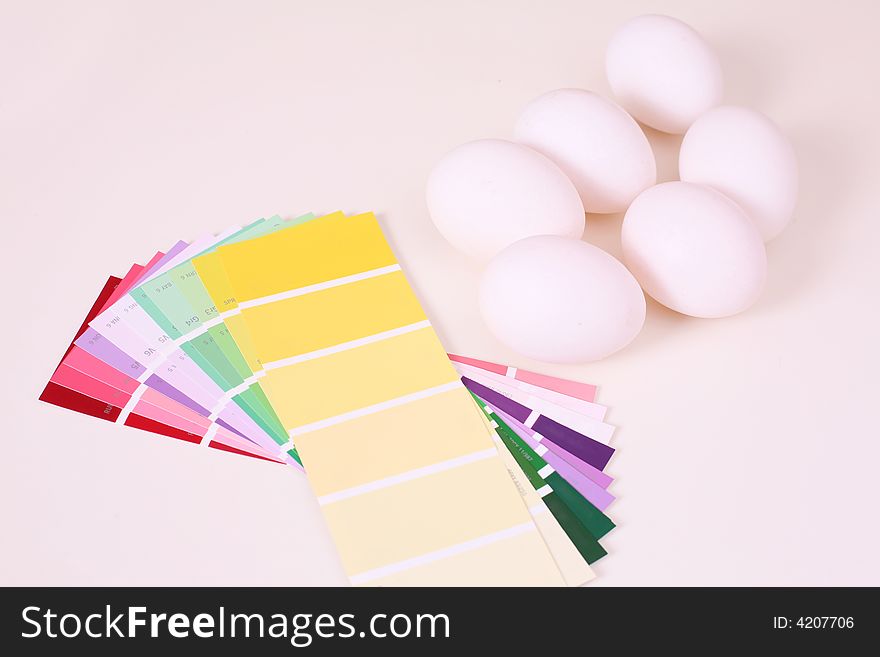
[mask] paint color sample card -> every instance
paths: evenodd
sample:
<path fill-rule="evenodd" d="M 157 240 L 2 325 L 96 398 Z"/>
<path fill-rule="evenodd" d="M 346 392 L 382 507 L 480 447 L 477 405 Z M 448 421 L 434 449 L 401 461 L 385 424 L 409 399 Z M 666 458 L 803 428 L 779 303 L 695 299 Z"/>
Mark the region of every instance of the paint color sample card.
<path fill-rule="evenodd" d="M 597 386 L 538 373 L 513 367 L 449 353 L 450 361 L 476 367 L 495 374 L 505 376 L 513 380 L 535 385 L 545 389 L 561 393 L 581 399 L 588 402 L 595 401 Z"/>
<path fill-rule="evenodd" d="M 210 421 L 172 399 L 152 389 L 141 390 L 138 381 L 118 371 L 72 343 L 40 396 L 40 400 L 101 419 L 134 428 L 235 453 L 270 460 L 277 460 L 249 441 Z M 110 278 L 87 316 L 76 337 L 85 332 L 88 322 L 110 303 L 114 294 L 128 289 L 134 280 L 127 275 L 122 281 L 114 277 Z M 136 265 L 130 271 L 141 271 L 143 267 Z"/>
<path fill-rule="evenodd" d="M 593 579 L 595 575 L 589 564 L 563 526 L 561 521 L 553 514 L 541 495 L 547 495 L 535 489 L 513 455 L 503 443 L 497 433 L 494 438 L 499 454 L 530 513 L 544 541 L 551 553 L 564 579 L 567 586 L 581 586 Z"/>
<path fill-rule="evenodd" d="M 135 376 L 142 385 L 133 397 L 136 401 L 142 391 L 152 388 L 172 397 L 212 420 L 221 420 L 223 426 L 268 449 L 277 444 L 243 411 L 224 397 L 226 392 L 195 362 L 191 359 L 145 311 L 130 293 L 125 293 L 89 323 L 89 329 L 77 339 L 76 344 L 121 372 Z M 151 271 L 145 273 L 138 282 L 151 280 L 186 260 L 238 232 L 239 228 L 233 227 L 216 237 L 209 236 L 198 240 L 173 254 L 169 252 Z"/>
<path fill-rule="evenodd" d="M 260 383 L 299 452 L 352 583 L 370 585 L 564 585 L 564 579 L 501 460 L 477 408 L 457 376 L 372 214 L 349 217 L 333 215 L 242 243 L 219 246 L 219 254 L 254 349 L 266 373 Z M 408 422 L 413 417 L 431 417 L 431 422 Z"/>
<path fill-rule="evenodd" d="M 581 586 L 596 577 L 590 565 L 607 553 L 599 541 L 615 526 L 604 512 L 615 498 L 607 490 L 613 479 L 603 470 L 614 449 L 608 446 L 614 428 L 605 422 L 606 406 L 596 403 L 594 386 L 445 352 L 372 213 L 350 216 L 338 212 L 324 216 L 262 219 L 190 242 L 180 241 L 129 269 L 124 278 L 109 277 L 39 398 L 45 402 L 139 430 L 264 461 L 266 468 L 287 465 L 296 477 L 305 468 L 352 584 L 367 586 Z"/>
<path fill-rule="evenodd" d="M 552 412 L 556 410 L 563 414 L 571 413 L 588 417 L 600 421 L 604 420 L 607 412 L 607 407 L 551 390 L 544 389 L 538 386 L 472 366 L 453 361 L 454 366 L 459 373 L 524 404 L 530 407 L 539 409 L 544 405 Z"/>
<path fill-rule="evenodd" d="M 598 469 L 603 470 L 615 451 L 602 441 L 579 432 L 499 393 L 466 377 L 461 378 L 469 390 L 494 406 L 504 411 L 528 427 L 533 429 L 574 455 Z"/>
<path fill-rule="evenodd" d="M 608 508 L 615 498 L 606 490 L 612 480 L 608 476 L 581 462 L 581 466 L 591 469 L 589 476 L 551 449 L 544 442 L 542 437 L 536 436 L 534 431 L 526 427 L 510 416 L 497 409 L 492 409 L 508 428 L 515 433 L 526 444 L 540 456 L 584 497 L 602 511 Z M 599 484 L 596 480 L 597 474 L 606 476 Z"/>
<path fill-rule="evenodd" d="M 192 260 L 186 260 L 132 291 L 131 295 L 156 323 L 225 393 L 223 399 L 212 411 L 218 415 L 228 403 L 235 403 L 275 442 L 262 444 L 268 451 L 277 452 L 276 446 L 287 442 L 287 437 L 257 381 L 250 379 L 252 373 L 197 273 Z M 284 223 L 279 217 L 257 222 L 234 234 L 219 244 L 242 241 L 263 235 L 283 227 L 311 219 L 311 214 Z M 213 247 L 196 257 L 206 256 L 217 247 Z"/>

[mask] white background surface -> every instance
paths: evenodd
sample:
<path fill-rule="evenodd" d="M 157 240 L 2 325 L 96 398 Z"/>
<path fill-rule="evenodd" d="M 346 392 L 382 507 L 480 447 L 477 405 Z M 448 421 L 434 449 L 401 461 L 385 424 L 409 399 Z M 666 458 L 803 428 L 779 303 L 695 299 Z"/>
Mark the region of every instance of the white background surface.
<path fill-rule="evenodd" d="M 0 213 L 3 223 L 3 434 L 0 584 L 340 584 L 346 581 L 304 479 L 278 467 L 127 429 L 35 401 L 106 276 L 176 241 L 276 213 L 376 210 L 449 350 L 601 384 L 600 397 L 617 425 L 613 516 L 620 526 L 606 541 L 611 555 L 598 564 L 598 585 L 669 584 L 880 584 L 878 381 L 878 127 L 876 2 L 701 2 L 445 2 L 49 3 L 0 1 Z M 604 45 L 615 27 L 628 17 L 647 12 L 669 13 L 693 24 L 718 50 L 726 75 L 726 102 L 752 105 L 777 121 L 796 144 L 803 185 L 796 220 L 769 248 L 769 284 L 760 302 L 743 316 L 717 321 L 688 319 L 650 304 L 646 328 L 630 348 L 600 363 L 577 368 L 528 362 L 503 348 L 483 329 L 475 302 L 476 269 L 444 243 L 430 223 L 423 201 L 424 180 L 434 161 L 457 144 L 480 137 L 509 137 L 519 108 L 540 93 L 567 85 L 608 93 L 602 63 Z M 589 217 L 586 239 L 617 253 L 620 216 Z M 674 177 L 677 138 L 651 134 L 664 180 Z"/>

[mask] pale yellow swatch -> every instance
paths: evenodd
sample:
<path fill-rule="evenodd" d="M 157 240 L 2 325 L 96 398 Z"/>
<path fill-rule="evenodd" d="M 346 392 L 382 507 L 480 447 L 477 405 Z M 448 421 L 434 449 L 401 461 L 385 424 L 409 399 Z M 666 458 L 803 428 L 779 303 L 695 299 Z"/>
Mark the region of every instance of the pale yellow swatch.
<path fill-rule="evenodd" d="M 478 408 L 478 402 L 467 392 L 470 400 L 482 419 L 485 426 L 490 435 L 501 459 L 508 471 L 524 503 L 528 509 L 567 586 L 574 587 L 583 585 L 594 578 L 595 574 L 544 502 L 498 434 L 496 426 L 490 418 Z"/>
<path fill-rule="evenodd" d="M 341 558 L 349 574 L 356 574 L 446 548 L 531 521 L 528 511 L 519 499 L 506 470 L 498 458 L 494 457 L 322 506 L 322 510 L 337 543 Z M 516 563 L 517 555 L 510 555 L 511 563 Z M 304 462 L 308 465 L 308 458 L 304 454 Z"/>
<path fill-rule="evenodd" d="M 365 581 L 363 586 L 418 586 L 441 587 L 459 586 L 470 587 L 496 587 L 525 586 L 529 587 L 562 586 L 566 583 L 561 578 L 552 561 L 547 559 L 547 548 L 538 533 L 533 530 L 439 560 Z M 487 564 L 500 564 L 516 569 L 515 575 L 504 568 L 487 567 Z"/>
<path fill-rule="evenodd" d="M 309 463 L 309 480 L 316 494 L 320 496 L 463 456 L 493 446 L 488 434 L 482 441 L 474 428 L 477 420 L 467 405 L 461 403 L 463 399 L 471 399 L 465 389 L 458 388 L 383 411 L 367 415 L 297 436 L 296 445 L 304 459 Z"/>
<path fill-rule="evenodd" d="M 495 443 L 500 457 L 521 495 L 524 503 L 528 508 L 544 542 L 552 555 L 555 562 L 564 579 L 567 586 L 580 586 L 593 579 L 595 575 L 564 530 L 545 504 L 501 439 L 496 437 Z"/>

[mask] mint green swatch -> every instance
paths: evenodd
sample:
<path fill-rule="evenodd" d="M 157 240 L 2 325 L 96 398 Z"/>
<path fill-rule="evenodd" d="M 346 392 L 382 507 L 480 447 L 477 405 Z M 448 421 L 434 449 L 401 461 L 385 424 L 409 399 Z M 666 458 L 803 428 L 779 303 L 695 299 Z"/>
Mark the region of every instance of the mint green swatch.
<path fill-rule="evenodd" d="M 180 341 L 179 346 L 220 388 L 227 392 L 242 386 L 253 373 L 230 334 L 189 259 L 132 291 L 132 295 L 157 324 L 173 339 Z M 232 400 L 279 445 L 288 443 L 289 437 L 258 382 L 253 382 L 232 396 Z M 214 251 L 219 246 L 256 238 L 284 228 L 293 227 L 315 217 L 311 214 L 284 222 L 279 216 L 255 222 L 194 257 Z M 199 330 L 207 321 L 212 323 L 207 330 Z M 299 461 L 295 450 L 290 450 L 290 454 Z M 195 334 L 189 340 L 186 336 L 191 333 Z"/>

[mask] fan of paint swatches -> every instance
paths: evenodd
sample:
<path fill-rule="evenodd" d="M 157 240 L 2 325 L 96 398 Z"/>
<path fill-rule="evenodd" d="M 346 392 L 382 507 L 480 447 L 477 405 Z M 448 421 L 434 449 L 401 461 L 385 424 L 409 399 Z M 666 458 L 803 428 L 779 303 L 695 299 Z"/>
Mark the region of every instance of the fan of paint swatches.
<path fill-rule="evenodd" d="M 605 407 L 595 402 L 596 387 L 445 353 L 373 215 L 264 219 L 189 243 L 180 242 L 119 278 L 110 277 L 40 398 L 88 415 L 229 452 L 306 469 L 350 579 L 355 585 L 582 585 L 594 577 L 590 565 L 606 554 L 599 542 L 614 526 L 605 512 L 613 500 L 604 468 L 613 452 Z"/>
<path fill-rule="evenodd" d="M 210 447 L 254 457 L 280 462 L 275 456 L 262 450 L 250 441 L 207 419 L 174 399 L 154 390 L 140 390 L 141 384 L 137 380 L 118 371 L 75 345 L 71 344 L 40 396 L 40 400 L 105 420 L 190 442 L 200 443 Z M 115 291 L 125 284 L 125 279 L 110 277 L 76 336 L 84 334 L 88 322 L 105 307 Z"/>
<path fill-rule="evenodd" d="M 192 349 L 186 349 L 186 335 L 175 326 L 159 324 L 147 310 L 149 299 L 142 291 L 143 284 L 163 285 L 168 295 L 177 291 L 163 276 L 188 262 L 192 257 L 238 236 L 244 229 L 233 227 L 216 237 L 202 238 L 180 250 L 172 258 L 169 253 L 149 272 L 138 280 L 135 288 L 127 291 L 89 322 L 89 328 L 76 340 L 75 344 L 121 372 L 134 376 L 140 385 L 135 397 L 148 389 L 156 390 L 175 398 L 209 420 L 246 438 L 270 453 L 277 452 L 277 441 L 244 405 L 240 404 L 230 390 Z M 281 456 L 293 462 L 292 457 Z"/>

